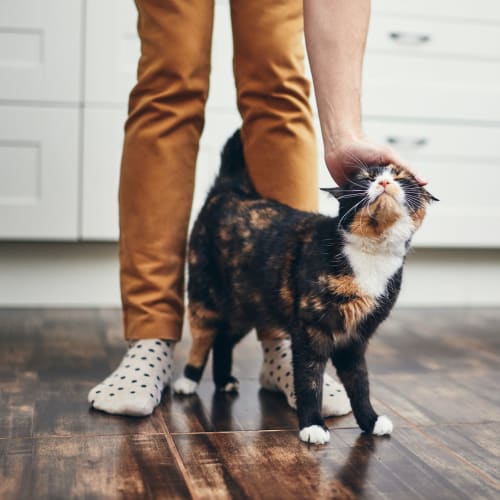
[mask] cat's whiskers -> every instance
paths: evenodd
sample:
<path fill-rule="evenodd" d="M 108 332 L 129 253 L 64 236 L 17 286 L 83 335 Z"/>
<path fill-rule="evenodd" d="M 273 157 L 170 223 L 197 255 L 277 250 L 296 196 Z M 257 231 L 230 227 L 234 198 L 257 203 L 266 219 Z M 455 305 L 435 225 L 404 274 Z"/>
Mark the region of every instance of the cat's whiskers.
<path fill-rule="evenodd" d="M 357 225 L 353 228 L 356 229 L 360 229 L 363 237 L 366 236 L 366 225 L 362 223 L 362 219 L 358 220 Z M 365 206 L 361 208 L 366 208 L 367 211 L 370 218 L 373 216 L 370 212 L 369 208 L 370 204 L 369 201 L 371 200 L 367 196 Z"/>
<path fill-rule="evenodd" d="M 350 198 L 359 198 L 361 192 L 359 193 L 348 194 L 338 197 L 337 200 L 341 201 L 339 200 Z"/>
<path fill-rule="evenodd" d="M 341 228 L 341 225 L 343 221 L 349 213 L 356 209 L 359 205 L 365 201 L 366 201 L 366 197 L 364 197 L 357 203 L 346 212 L 339 221 L 338 223 L 338 227 Z"/>
<path fill-rule="evenodd" d="M 357 187 L 361 189 L 361 190 L 366 192 L 367 188 L 368 187 L 361 184 L 353 179 L 352 180 L 351 178 L 350 183 Z"/>

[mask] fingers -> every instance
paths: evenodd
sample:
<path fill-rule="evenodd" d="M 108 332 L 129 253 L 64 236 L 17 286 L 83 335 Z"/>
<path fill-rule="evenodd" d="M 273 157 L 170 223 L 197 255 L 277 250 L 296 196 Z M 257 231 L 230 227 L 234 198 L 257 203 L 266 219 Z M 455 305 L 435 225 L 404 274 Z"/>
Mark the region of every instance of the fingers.
<path fill-rule="evenodd" d="M 325 155 L 326 164 L 335 182 L 340 186 L 346 183 L 348 177 L 364 166 L 371 165 L 382 165 L 390 163 L 400 166 L 408 170 L 415 178 L 418 183 L 422 186 L 428 185 L 428 181 L 423 178 L 417 171 L 398 155 L 391 147 L 373 143 L 366 140 L 358 140 L 343 147 L 336 151 L 331 152 Z"/>

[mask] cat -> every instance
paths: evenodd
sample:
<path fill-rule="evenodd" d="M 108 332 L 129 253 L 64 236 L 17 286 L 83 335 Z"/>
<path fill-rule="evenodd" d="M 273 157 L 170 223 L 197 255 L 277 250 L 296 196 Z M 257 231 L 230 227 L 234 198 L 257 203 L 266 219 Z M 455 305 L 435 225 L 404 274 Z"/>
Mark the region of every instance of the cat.
<path fill-rule="evenodd" d="M 293 366 L 300 440 L 320 444 L 329 442 L 329 433 L 321 414 L 323 375 L 327 360 L 331 359 L 348 394 L 357 423 L 363 431 L 379 435 L 390 434 L 393 423 L 386 417 L 377 415 L 370 402 L 365 353 L 368 341 L 382 321 L 387 318 L 397 298 L 401 285 L 403 265 L 413 234 L 423 221 L 428 203 L 436 199 L 406 169 L 392 165 L 363 167 L 342 187 L 327 189 L 339 202 L 339 216 L 333 217 L 297 210 L 273 200 L 260 197 L 253 186 L 246 169 L 241 138 L 238 130 L 224 146 L 220 172 L 193 227 L 188 248 L 189 277 L 188 288 L 190 325 L 193 343 L 183 377 L 174 384 L 174 391 L 186 394 L 194 392 L 201 377 L 209 352 L 213 348 L 213 377 L 218 391 L 238 391 L 238 382 L 231 374 L 233 346 L 255 327 L 276 328 L 289 334 L 292 341 Z"/>

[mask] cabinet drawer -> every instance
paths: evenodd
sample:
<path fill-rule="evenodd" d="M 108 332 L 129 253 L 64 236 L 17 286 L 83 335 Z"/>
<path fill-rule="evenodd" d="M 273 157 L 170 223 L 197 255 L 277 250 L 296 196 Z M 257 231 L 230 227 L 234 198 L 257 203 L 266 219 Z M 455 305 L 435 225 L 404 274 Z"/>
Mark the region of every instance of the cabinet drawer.
<path fill-rule="evenodd" d="M 367 136 L 391 146 L 398 150 L 402 156 L 410 156 L 423 162 L 427 159 L 449 159 L 473 163 L 477 161 L 500 161 L 500 128 L 494 127 L 465 126 L 455 125 L 441 125 L 425 122 L 420 123 L 412 122 L 403 122 L 395 120 L 383 120 L 365 119 L 364 126 Z"/>
<path fill-rule="evenodd" d="M 373 0 L 372 4 L 372 8 L 375 13 L 390 13 L 434 18 L 474 20 L 500 23 L 500 6 L 498 0 L 476 0 L 472 2 L 469 0 L 410 0 L 403 1 L 399 0 Z"/>
<path fill-rule="evenodd" d="M 402 54 L 406 56 L 423 56 L 449 58 L 460 58 L 465 61 L 471 58 L 485 60 L 496 61 L 500 60 L 500 25 L 493 25 L 467 22 L 451 21 L 445 21 L 437 19 L 404 17 L 392 15 L 374 15 L 371 20 L 367 44 L 367 53 L 380 52 L 391 54 Z"/>
<path fill-rule="evenodd" d="M 367 116 L 381 116 L 427 118 L 442 120 L 455 120 L 500 122 L 500 87 L 496 84 L 500 78 L 500 64 L 487 61 L 462 61 L 456 58 L 411 57 L 402 54 L 396 55 L 377 53 L 369 53 L 365 59 L 363 90 L 363 109 Z"/>
<path fill-rule="evenodd" d="M 500 247 L 500 199 L 497 194 L 500 183 L 500 128 L 451 126 L 446 126 L 422 123 L 416 124 L 367 120 L 365 124 L 366 134 L 375 140 L 395 147 L 402 157 L 408 161 L 429 180 L 429 190 L 441 200 L 430 209 L 428 217 L 415 239 L 416 244 L 422 246 Z"/>
<path fill-rule="evenodd" d="M 77 236 L 78 172 L 78 109 L 59 109 L 16 107 L 2 106 L 0 110 L 1 119 L 0 124 L 0 238 L 29 240 L 40 239 L 74 240 Z"/>
<path fill-rule="evenodd" d="M 3 0 L 0 5 L 0 99 L 4 100 L 27 101 L 76 102 L 80 100 L 81 54 L 81 1 L 51 0 L 40 2 L 25 0 Z"/>

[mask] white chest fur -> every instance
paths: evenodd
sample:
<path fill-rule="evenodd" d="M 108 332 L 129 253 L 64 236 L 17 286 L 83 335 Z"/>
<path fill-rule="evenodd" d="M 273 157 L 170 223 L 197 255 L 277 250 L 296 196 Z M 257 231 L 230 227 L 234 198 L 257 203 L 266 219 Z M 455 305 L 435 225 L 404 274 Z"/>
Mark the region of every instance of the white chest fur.
<path fill-rule="evenodd" d="M 383 238 L 368 238 L 345 233 L 345 239 L 344 254 L 352 267 L 355 277 L 355 282 L 362 291 L 375 299 L 379 297 L 385 292 L 388 281 L 402 265 L 406 250 L 406 243 L 411 236 L 413 228 L 412 220 L 408 217 L 403 217 L 387 231 Z"/>

